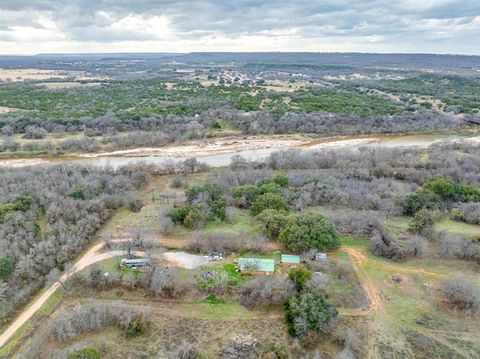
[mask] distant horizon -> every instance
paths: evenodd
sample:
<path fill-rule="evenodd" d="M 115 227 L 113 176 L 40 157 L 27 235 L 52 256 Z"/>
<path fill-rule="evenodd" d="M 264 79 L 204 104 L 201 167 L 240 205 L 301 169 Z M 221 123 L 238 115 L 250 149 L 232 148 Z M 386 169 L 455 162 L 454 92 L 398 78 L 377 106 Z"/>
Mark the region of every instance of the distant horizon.
<path fill-rule="evenodd" d="M 378 51 L 374 52 L 368 51 L 363 52 L 361 51 L 282 51 L 284 50 L 276 51 L 198 51 L 176 52 L 154 51 L 142 51 L 132 52 L 128 51 L 96 52 L 44 52 L 27 54 L 17 53 L 0 54 L 0 57 L 15 56 L 21 57 L 48 56 L 56 56 L 95 55 L 101 55 L 105 54 L 112 55 L 148 55 L 152 54 L 159 55 L 171 55 L 180 56 L 190 54 L 276 54 L 274 53 L 283 54 L 354 54 L 365 55 L 369 54 L 373 55 L 377 54 L 382 55 L 426 55 L 449 56 L 457 56 L 480 57 L 480 54 L 464 53 L 455 53 L 415 52 L 386 52 Z"/>

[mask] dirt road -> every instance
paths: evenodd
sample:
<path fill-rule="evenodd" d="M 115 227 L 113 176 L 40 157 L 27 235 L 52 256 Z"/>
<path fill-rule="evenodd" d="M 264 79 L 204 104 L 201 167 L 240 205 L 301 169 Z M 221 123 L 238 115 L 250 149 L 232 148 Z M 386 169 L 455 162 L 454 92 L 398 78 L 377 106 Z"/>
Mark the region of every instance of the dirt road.
<path fill-rule="evenodd" d="M 119 256 L 125 255 L 125 251 L 118 251 L 101 252 L 105 245 L 105 242 L 101 242 L 92 247 L 77 261 L 73 267 L 60 277 L 59 281 L 53 284 L 37 299 L 14 320 L 11 324 L 0 336 L 0 347 L 6 344 L 19 328 L 27 322 L 46 302 L 61 285 L 60 282 L 65 282 L 71 276 L 89 266 L 107 259 Z M 364 267 L 370 259 L 365 255 L 361 249 L 350 247 L 342 247 L 342 249 L 352 257 L 364 289 L 370 304 L 368 308 L 349 309 L 341 310 L 339 314 L 349 316 L 365 315 L 378 312 L 382 306 L 382 300 L 376 287 Z M 174 265 L 189 268 L 193 268 L 205 264 L 202 258 L 186 253 L 166 253 L 161 256 Z M 183 248 L 188 244 L 186 240 L 166 239 L 158 239 L 151 241 L 157 245 L 173 248 Z M 400 272 L 410 272 L 414 269 L 405 268 L 391 264 L 385 264 L 385 267 L 396 270 Z M 439 277 L 443 276 L 442 274 L 419 270 L 421 274 Z M 269 243 L 271 250 L 277 250 L 281 248 L 278 243 Z M 127 239 L 113 239 L 108 243 L 118 243 L 125 242 Z M 145 252 L 134 252 L 139 256 L 145 256 Z"/>
<path fill-rule="evenodd" d="M 365 293 L 369 302 L 368 308 L 344 309 L 339 311 L 341 315 L 350 316 L 361 316 L 378 312 L 382 305 L 382 300 L 376 287 L 368 274 L 364 269 L 368 259 L 361 249 L 350 247 L 342 247 L 341 250 L 349 254 L 352 258 L 356 270 L 363 287 Z"/>
<path fill-rule="evenodd" d="M 64 274 L 41 295 L 38 299 L 34 301 L 32 305 L 22 312 L 0 336 L 0 348 L 14 335 L 16 331 L 30 319 L 45 303 L 61 285 L 61 282 L 65 282 L 69 277 L 87 267 L 95 263 L 97 263 L 106 259 L 122 255 L 126 252 L 122 251 L 114 251 L 103 253 L 98 252 L 104 247 L 104 243 L 99 243 L 86 252 L 75 264 L 71 269 Z"/>
<path fill-rule="evenodd" d="M 391 263 L 384 263 L 372 258 L 368 258 L 362 249 L 351 247 L 342 247 L 341 250 L 349 254 L 352 258 L 356 270 L 370 304 L 368 308 L 342 310 L 340 314 L 356 316 L 357 315 L 365 315 L 373 312 L 376 313 L 381 309 L 383 301 L 378 291 L 365 268 L 368 263 L 375 263 L 386 269 L 393 270 L 399 273 L 419 274 L 436 278 L 446 278 L 445 275 L 420 268 L 407 268 Z"/>
<path fill-rule="evenodd" d="M 0 336 L 0 349 L 14 335 L 16 331 L 30 319 L 47 301 L 61 285 L 64 282 L 71 276 L 89 266 L 107 259 L 125 255 L 125 251 L 111 251 L 102 253 L 101 251 L 104 247 L 106 243 L 102 242 L 97 244 L 92 247 L 77 261 L 73 267 L 60 277 L 58 281 L 53 284 L 37 299 L 14 320 L 11 324 Z M 191 257 L 185 258 L 182 257 L 181 261 L 176 258 L 172 257 L 172 264 L 189 268 L 197 264 L 191 262 L 192 255 L 188 255 Z M 180 246 L 184 246 L 185 242 L 172 239 L 155 240 L 155 244 L 167 246 L 171 246 L 176 244 Z M 109 243 L 120 243 L 126 241 L 123 239 L 114 239 Z M 135 252 L 135 255 L 142 256 L 147 255 L 143 252 Z M 166 256 L 167 262 L 170 257 Z"/>
<path fill-rule="evenodd" d="M 377 358 L 376 347 L 376 339 L 377 335 L 380 330 L 380 322 L 378 316 L 383 307 L 383 300 L 378 289 L 373 282 L 367 269 L 368 265 L 373 263 L 388 270 L 393 270 L 398 273 L 417 274 L 438 278 L 445 278 L 446 276 L 442 274 L 418 268 L 408 268 L 391 263 L 387 263 L 373 258 L 367 257 L 362 249 L 351 247 L 342 247 L 340 250 L 345 252 L 351 256 L 359 279 L 362 285 L 370 304 L 368 308 L 365 308 L 340 310 L 340 314 L 346 316 L 350 316 L 371 315 L 372 320 L 369 325 L 369 335 L 367 344 L 367 359 Z"/>

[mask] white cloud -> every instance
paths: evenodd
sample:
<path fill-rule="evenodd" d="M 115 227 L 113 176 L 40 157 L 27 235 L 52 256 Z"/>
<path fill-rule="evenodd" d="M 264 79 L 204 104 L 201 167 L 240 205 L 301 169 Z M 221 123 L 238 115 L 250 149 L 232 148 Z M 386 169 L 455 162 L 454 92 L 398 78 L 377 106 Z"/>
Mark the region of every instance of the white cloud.
<path fill-rule="evenodd" d="M 140 38 L 145 38 L 145 37 L 159 40 L 167 38 L 172 35 L 171 29 L 169 27 L 169 20 L 164 16 L 158 16 L 148 17 L 137 15 L 129 15 L 111 24 L 110 29 L 115 32 L 128 32 Z"/>
<path fill-rule="evenodd" d="M 24 2 L 20 0 L 1 0 L 0 5 L 0 53 L 147 51 L 172 51 L 176 52 L 207 51 L 350 51 L 473 53 L 480 54 L 478 39 L 480 35 L 480 0 L 399 0 L 395 2 L 388 0 L 365 1 L 359 0 L 330 0 L 326 1 L 306 0 L 244 0 L 233 2 L 214 0 L 190 1 L 160 0 L 71 0 L 67 3 L 60 0 L 48 0 Z"/>

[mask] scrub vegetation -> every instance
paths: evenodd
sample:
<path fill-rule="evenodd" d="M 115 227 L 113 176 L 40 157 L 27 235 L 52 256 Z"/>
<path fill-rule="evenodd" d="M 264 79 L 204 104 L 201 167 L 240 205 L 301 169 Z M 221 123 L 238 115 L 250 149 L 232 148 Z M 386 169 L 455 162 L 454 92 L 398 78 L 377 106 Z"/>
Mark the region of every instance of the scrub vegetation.
<path fill-rule="evenodd" d="M 0 169 L 0 334 L 9 332 L 10 324 L 31 313 L 0 349 L 0 357 L 41 358 L 302 358 L 477 358 L 480 351 L 480 220 L 480 144 L 474 138 L 470 141 L 442 143 L 421 147 L 374 147 L 299 149 L 271 152 L 264 158 L 233 156 L 229 165 L 211 168 L 195 158 L 157 165 L 93 166 L 65 161 L 54 164 Z M 121 72 L 117 60 L 71 60 L 71 69 L 96 75 L 95 86 L 44 86 L 33 80 L 0 83 L 0 106 L 18 109 L 0 114 L 1 149 L 4 156 L 41 155 L 62 156 L 69 152 L 92 152 L 144 146 L 158 147 L 194 139 L 200 148 L 204 139 L 228 135 L 233 142 L 246 135 L 299 134 L 313 137 L 463 131 L 478 119 L 478 73 L 474 59 L 460 57 L 430 57 L 353 54 L 349 62 L 330 53 L 317 57 L 307 54 L 236 54 L 236 61 L 228 54 L 190 54 L 173 63 L 168 57 L 152 62 L 127 60 Z M 53 66 L 47 56 L 42 66 Z M 41 79 L 53 85 L 59 79 Z"/>

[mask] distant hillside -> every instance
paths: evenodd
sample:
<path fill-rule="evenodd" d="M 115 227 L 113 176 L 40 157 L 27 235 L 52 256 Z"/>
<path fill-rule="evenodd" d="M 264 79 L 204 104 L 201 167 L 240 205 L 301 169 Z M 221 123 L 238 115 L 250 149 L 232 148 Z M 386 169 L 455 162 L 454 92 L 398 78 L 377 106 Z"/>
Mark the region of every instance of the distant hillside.
<path fill-rule="evenodd" d="M 480 67 L 480 56 L 450 55 L 414 54 L 381 54 L 359 53 L 304 53 L 282 52 L 249 52 L 245 53 L 227 52 L 195 52 L 176 57 L 175 60 L 188 63 L 208 64 L 206 63 L 225 64 L 234 63 L 238 65 L 242 65 L 250 63 L 266 63 L 325 66 L 340 65 L 358 67 L 391 67 L 414 68 L 422 67 L 439 69 L 464 68 L 475 68 Z"/>

